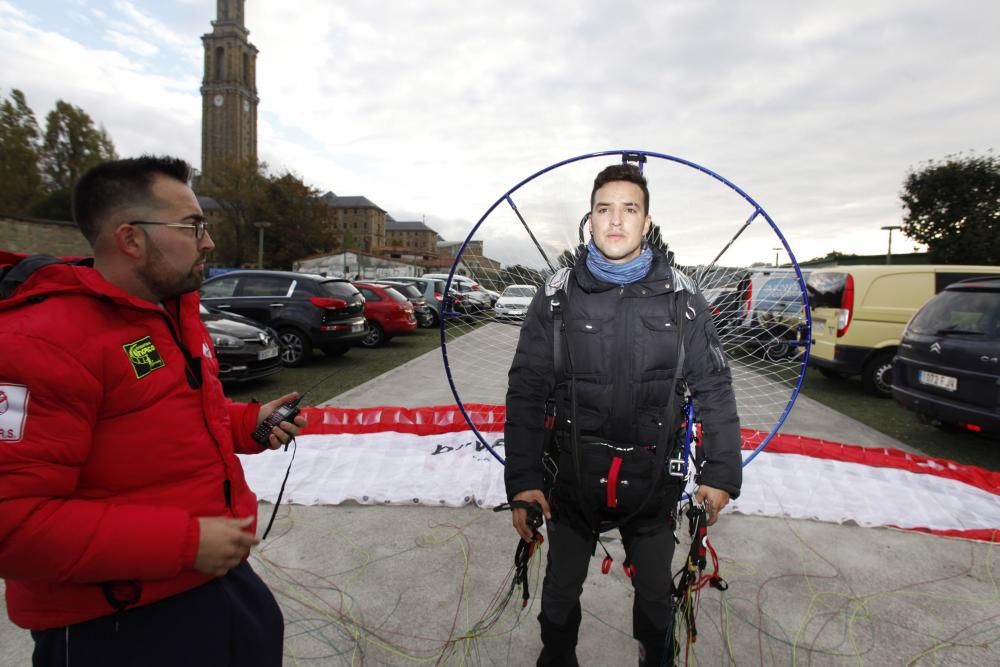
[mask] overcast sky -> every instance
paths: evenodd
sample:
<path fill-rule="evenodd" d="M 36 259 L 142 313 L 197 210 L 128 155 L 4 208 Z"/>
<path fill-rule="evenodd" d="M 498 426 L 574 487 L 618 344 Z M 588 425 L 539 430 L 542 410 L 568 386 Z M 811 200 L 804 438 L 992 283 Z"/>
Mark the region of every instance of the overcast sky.
<path fill-rule="evenodd" d="M 607 150 L 633 148 L 685 158 L 713 170 L 741 187 L 770 215 L 800 260 L 831 252 L 884 253 L 888 234 L 879 227 L 901 223 L 899 192 L 908 169 L 953 153 L 1000 148 L 1000 2 L 923 0 L 811 2 L 631 1 L 344 0 L 247 0 L 245 22 L 258 49 L 259 155 L 274 171 L 292 170 L 313 186 L 342 195 L 365 195 L 398 219 L 421 219 L 450 240 L 461 240 L 500 196 L 536 171 L 573 156 Z M 21 88 L 41 121 L 59 97 L 82 107 L 107 128 L 120 154 L 173 153 L 199 165 L 203 34 L 210 31 L 217 4 L 208 0 L 172 1 L 0 0 L 0 92 Z M 714 204 L 731 196 L 725 188 L 686 199 L 680 194 L 717 184 L 703 174 L 681 175 L 671 162 L 646 166 L 654 185 L 651 211 L 676 250 L 692 237 L 720 251 L 753 209 Z M 609 159 L 588 161 L 575 178 L 531 182 L 512 196 L 520 202 L 536 201 L 543 246 L 559 248 L 553 225 L 569 240 L 589 200 L 588 180 Z M 492 216 L 476 234 L 507 263 L 530 251 L 515 219 Z M 732 262 L 772 261 L 778 237 L 759 219 L 729 252 Z M 912 251 L 914 243 L 895 234 L 894 252 Z"/>

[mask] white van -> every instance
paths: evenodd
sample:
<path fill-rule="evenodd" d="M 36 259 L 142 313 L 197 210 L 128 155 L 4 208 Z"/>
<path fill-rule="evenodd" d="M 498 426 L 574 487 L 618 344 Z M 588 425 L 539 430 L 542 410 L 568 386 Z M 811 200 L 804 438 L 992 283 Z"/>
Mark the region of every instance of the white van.
<path fill-rule="evenodd" d="M 808 296 L 812 313 L 812 330 L 813 338 L 809 364 L 827 376 L 847 376 L 860 375 L 863 387 L 870 394 L 887 398 L 891 396 L 892 363 L 907 322 L 930 298 L 952 283 L 964 279 L 1000 273 L 1000 267 L 961 265 L 928 265 L 858 265 L 813 269 L 807 282 Z"/>

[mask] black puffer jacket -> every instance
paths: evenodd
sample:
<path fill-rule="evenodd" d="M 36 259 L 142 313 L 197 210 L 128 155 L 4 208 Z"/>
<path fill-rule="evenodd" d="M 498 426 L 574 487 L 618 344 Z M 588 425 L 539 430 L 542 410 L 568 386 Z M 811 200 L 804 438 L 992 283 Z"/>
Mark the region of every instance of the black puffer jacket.
<path fill-rule="evenodd" d="M 585 252 L 566 281 L 567 299 L 561 304 L 565 330 L 562 347 L 571 355 L 564 372 L 575 371 L 580 435 L 595 435 L 622 443 L 650 445 L 657 444 L 657 422 L 663 419 L 677 357 L 677 314 L 687 305 L 694 317 L 684 323 L 685 357 L 683 376 L 690 388 L 703 429 L 704 461 L 697 481 L 726 491 L 734 498 L 739 495 L 741 480 L 740 429 L 729 366 L 704 300 L 686 276 L 671 268 L 667 255 L 653 247 L 654 259 L 648 276 L 630 285 L 611 285 L 597 281 L 587 269 Z M 568 381 L 555 386 L 550 298 L 539 288 L 524 322 L 511 368 L 506 402 L 505 448 L 506 454 L 505 481 L 508 498 L 524 490 L 542 488 L 542 459 L 544 439 L 544 402 L 554 392 L 558 426 L 568 429 L 571 412 Z M 675 402 L 680 420 L 680 399 Z"/>

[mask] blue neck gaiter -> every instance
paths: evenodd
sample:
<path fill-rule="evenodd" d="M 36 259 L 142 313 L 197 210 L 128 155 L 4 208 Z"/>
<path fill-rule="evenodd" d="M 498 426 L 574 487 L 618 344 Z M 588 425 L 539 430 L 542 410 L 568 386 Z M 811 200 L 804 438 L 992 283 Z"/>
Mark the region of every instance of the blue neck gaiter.
<path fill-rule="evenodd" d="M 648 273 L 652 263 L 653 255 L 651 249 L 648 244 L 644 244 L 641 252 L 638 256 L 626 263 L 615 264 L 611 262 L 601 253 L 592 240 L 588 243 L 587 268 L 596 279 L 604 283 L 621 285 L 633 283 L 645 277 Z"/>

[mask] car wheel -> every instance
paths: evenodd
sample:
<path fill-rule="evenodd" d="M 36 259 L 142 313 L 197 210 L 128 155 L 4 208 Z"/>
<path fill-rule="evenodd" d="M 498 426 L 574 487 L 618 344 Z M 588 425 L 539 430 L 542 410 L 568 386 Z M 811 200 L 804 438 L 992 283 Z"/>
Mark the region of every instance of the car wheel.
<path fill-rule="evenodd" d="M 440 321 L 437 311 L 432 310 L 430 316 L 430 322 L 427 328 L 433 328 L 438 326 Z"/>
<path fill-rule="evenodd" d="M 360 342 L 361 345 L 368 348 L 372 348 L 377 347 L 385 343 L 387 339 L 383 330 L 382 327 L 375 322 L 369 320 L 368 327 L 368 332 L 364 338 Z"/>
<path fill-rule="evenodd" d="M 782 361 L 794 357 L 798 350 L 789 337 L 792 333 L 782 328 L 778 327 L 769 329 L 758 334 L 754 342 L 756 347 L 755 356 L 764 360 L 773 362 Z"/>
<path fill-rule="evenodd" d="M 864 390 L 870 394 L 882 398 L 891 398 L 892 374 L 892 361 L 895 353 L 889 352 L 881 352 L 870 359 L 863 369 L 861 379 Z"/>
<path fill-rule="evenodd" d="M 300 331 L 296 329 L 288 328 L 279 331 L 279 336 L 282 344 L 281 357 L 282 364 L 287 367 L 295 367 L 300 366 L 310 358 L 312 351 L 311 343 L 305 335 Z"/>
<path fill-rule="evenodd" d="M 350 349 L 350 345 L 328 345 L 321 348 L 324 354 L 329 357 L 334 358 L 342 356 Z"/>

